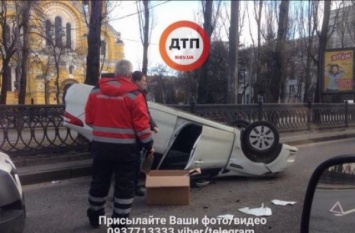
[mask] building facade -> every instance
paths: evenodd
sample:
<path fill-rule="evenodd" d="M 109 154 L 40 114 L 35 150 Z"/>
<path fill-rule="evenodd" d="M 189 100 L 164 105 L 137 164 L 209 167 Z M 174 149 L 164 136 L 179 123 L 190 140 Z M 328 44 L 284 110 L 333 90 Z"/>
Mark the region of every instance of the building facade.
<path fill-rule="evenodd" d="M 67 87 L 74 83 L 83 83 L 85 79 L 86 73 L 87 42 L 89 15 L 89 5 L 82 4 L 85 1 L 67 1 L 38 1 L 37 9 L 31 11 L 29 42 L 30 53 L 28 61 L 26 98 L 26 104 L 55 104 L 62 103 L 62 97 Z M 101 73 L 109 72 L 113 72 L 115 63 L 124 57 L 124 45 L 120 37 L 120 33 L 116 31 L 110 26 L 106 20 L 102 25 L 101 32 L 101 49 L 100 53 Z M 20 76 L 19 63 L 13 58 L 10 65 L 11 75 L 11 80 L 8 84 L 7 91 L 7 99 L 6 104 L 17 104 L 18 100 Z M 16 10 L 9 5 L 7 15 L 15 14 Z M 14 57 L 19 57 L 22 55 L 14 53 Z M 8 1 L 12 5 L 14 1 Z M 17 28 L 10 25 L 10 28 Z M 19 40 L 19 43 L 24 43 Z"/>

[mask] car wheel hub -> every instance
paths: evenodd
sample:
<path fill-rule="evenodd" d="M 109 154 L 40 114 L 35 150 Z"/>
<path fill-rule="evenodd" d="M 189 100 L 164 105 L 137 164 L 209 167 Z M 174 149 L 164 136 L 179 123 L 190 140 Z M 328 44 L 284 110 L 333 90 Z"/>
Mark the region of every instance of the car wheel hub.
<path fill-rule="evenodd" d="M 259 149 L 265 149 L 269 148 L 272 144 L 274 140 L 274 135 L 273 133 L 268 127 L 264 126 L 258 126 L 250 133 L 249 138 L 250 143 L 255 147 Z"/>

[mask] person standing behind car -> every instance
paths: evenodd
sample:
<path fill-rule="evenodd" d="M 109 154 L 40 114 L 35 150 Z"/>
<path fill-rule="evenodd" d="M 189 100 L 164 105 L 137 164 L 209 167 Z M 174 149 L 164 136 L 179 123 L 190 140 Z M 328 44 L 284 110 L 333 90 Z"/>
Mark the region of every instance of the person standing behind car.
<path fill-rule="evenodd" d="M 85 110 L 85 118 L 86 124 L 91 125 L 93 129 L 93 137 L 91 150 L 93 157 L 92 179 L 89 194 L 89 206 L 87 213 L 91 226 L 95 228 L 99 227 L 99 217 L 105 215 L 105 202 L 109 192 L 111 179 L 112 175 L 115 174 L 114 179 L 115 183 L 114 188 L 114 200 L 113 213 L 112 217 L 122 219 L 129 216 L 134 197 L 136 173 L 136 165 L 139 158 L 139 148 L 142 146 L 148 151 L 147 156 L 151 156 L 154 152 L 153 143 L 149 122 L 149 116 L 144 95 L 140 92 L 135 84 L 131 82 L 132 64 L 127 60 L 122 60 L 116 63 L 114 78 L 104 78 L 99 80 L 99 85 L 92 90 L 88 99 Z M 120 225 L 112 227 L 125 227 Z"/>
<path fill-rule="evenodd" d="M 132 74 L 132 79 L 133 83 L 135 83 L 139 89 L 144 95 L 146 98 L 147 90 L 147 81 L 146 77 L 143 72 L 139 71 L 134 71 Z M 136 185 L 135 194 L 138 196 L 144 196 L 145 194 L 139 186 L 139 176 L 140 172 L 141 160 L 139 160 L 137 164 L 137 168 Z M 151 116 L 149 110 L 148 111 L 150 119 L 150 129 L 156 133 L 160 132 L 159 131 L 159 129 L 157 125 Z M 147 107 L 148 109 L 148 104 Z"/>
<path fill-rule="evenodd" d="M 143 72 L 139 71 L 134 71 L 132 74 L 132 81 L 136 84 L 139 89 L 144 95 L 146 101 L 147 101 L 146 97 L 147 93 L 147 86 L 148 86 L 146 77 Z M 158 134 L 159 130 L 159 129 L 157 125 L 153 119 L 150 114 L 149 109 L 148 109 L 148 113 L 150 118 L 150 122 L 151 130 Z M 148 108 L 148 104 L 147 107 Z"/>

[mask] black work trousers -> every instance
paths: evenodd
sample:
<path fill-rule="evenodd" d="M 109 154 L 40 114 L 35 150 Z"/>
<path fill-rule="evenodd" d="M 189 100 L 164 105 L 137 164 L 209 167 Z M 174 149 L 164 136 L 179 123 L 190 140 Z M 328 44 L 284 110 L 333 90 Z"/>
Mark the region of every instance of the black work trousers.
<path fill-rule="evenodd" d="M 93 160 L 92 175 L 92 179 L 89 194 L 89 212 L 95 214 L 104 215 L 105 204 L 109 191 L 111 183 L 111 178 L 114 174 L 114 196 L 113 217 L 118 218 L 125 218 L 129 216 L 134 197 L 137 164 L 138 160 L 126 161 L 118 161 L 101 159 L 99 156 L 95 156 Z"/>
<path fill-rule="evenodd" d="M 141 171 L 141 167 L 143 159 L 145 159 L 142 157 L 146 154 L 145 153 L 144 154 L 145 150 L 142 150 L 140 153 L 139 160 L 137 161 L 136 168 L 136 176 L 135 183 L 138 188 L 140 177 Z"/>

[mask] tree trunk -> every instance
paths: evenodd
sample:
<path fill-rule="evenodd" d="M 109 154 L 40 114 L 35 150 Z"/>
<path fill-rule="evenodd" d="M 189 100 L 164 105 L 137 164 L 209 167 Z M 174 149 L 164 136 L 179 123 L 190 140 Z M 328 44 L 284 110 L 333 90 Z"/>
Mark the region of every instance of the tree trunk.
<path fill-rule="evenodd" d="M 59 82 L 60 76 L 60 69 L 59 64 L 60 58 L 59 61 L 56 62 L 55 66 L 57 73 L 55 84 L 56 88 L 56 101 L 58 105 L 60 102 L 59 94 L 60 94 Z"/>
<path fill-rule="evenodd" d="M 239 25 L 238 21 L 239 17 L 239 1 L 232 1 L 231 4 L 231 18 L 230 22 L 229 41 L 229 77 L 227 83 L 228 103 L 238 103 L 238 52 L 239 40 L 238 31 Z"/>
<path fill-rule="evenodd" d="M 311 101 L 310 89 L 311 85 L 311 73 L 310 75 L 311 69 L 311 58 L 308 54 L 307 56 L 307 59 L 305 71 L 305 82 L 304 93 L 303 102 L 306 103 L 309 101 Z M 312 43 L 311 44 L 312 46 Z M 310 47 L 311 49 L 311 46 Z"/>
<path fill-rule="evenodd" d="M 3 69 L 2 80 L 0 104 L 6 104 L 7 96 L 7 88 L 9 80 L 11 76 L 10 75 L 9 63 L 9 59 L 5 59 L 4 61 L 3 59 L 3 65 L 2 63 Z"/>
<path fill-rule="evenodd" d="M 286 37 L 288 25 L 288 21 L 289 1 L 287 0 L 282 0 L 280 4 L 279 18 L 279 22 L 277 36 L 276 48 L 274 53 L 274 57 L 272 69 L 271 83 L 270 90 L 271 98 L 271 102 L 276 103 L 278 102 L 279 98 L 281 98 L 281 101 L 284 102 L 285 96 L 279 96 L 281 93 L 285 95 L 285 91 L 280 89 L 285 89 L 285 78 L 284 71 L 285 69 L 283 59 L 284 61 L 284 49 L 286 42 Z"/>
<path fill-rule="evenodd" d="M 102 11 L 103 6 L 103 2 L 100 0 L 91 0 L 91 12 L 89 25 L 88 42 L 88 53 L 87 57 L 86 76 L 85 83 L 89 85 L 97 85 L 100 73 L 100 57 L 101 35 Z"/>
<path fill-rule="evenodd" d="M 147 74 L 148 64 L 148 56 L 149 38 L 149 0 L 143 0 L 144 8 L 144 15 L 145 20 L 143 21 L 145 22 L 144 29 L 143 49 L 143 58 L 142 71 L 145 75 Z"/>
<path fill-rule="evenodd" d="M 305 40 L 306 46 L 306 62 L 305 73 L 304 78 L 305 76 L 304 84 L 305 82 L 304 90 L 303 103 L 307 103 L 312 101 L 312 94 L 310 90 L 311 86 L 311 65 L 312 59 L 310 50 L 313 48 L 313 35 L 312 37 L 314 30 L 314 25 L 312 30 L 312 22 L 311 17 L 312 19 L 311 8 L 311 4 L 309 1 L 308 8 L 309 6 L 308 13 L 308 36 Z"/>
<path fill-rule="evenodd" d="M 317 80 L 316 85 L 315 98 L 314 102 L 316 103 L 320 103 L 321 101 L 321 94 L 322 88 L 321 86 L 323 82 L 321 81 L 323 77 L 324 63 L 324 54 L 327 44 L 327 40 L 329 21 L 330 15 L 331 1 L 329 0 L 324 0 L 324 11 L 322 27 L 319 39 L 318 63 L 317 70 Z"/>
<path fill-rule="evenodd" d="M 199 81 L 198 90 L 198 103 L 203 104 L 207 103 L 208 91 L 208 73 L 209 55 L 208 57 L 200 69 Z M 210 41 L 210 39 L 213 31 L 212 22 L 212 21 L 213 0 L 206 0 L 205 3 L 205 8 L 203 13 L 204 17 L 204 23 L 203 25 L 204 29 L 208 36 Z"/>
<path fill-rule="evenodd" d="M 2 61 L 2 80 L 0 100 L 0 104 L 6 104 L 8 87 L 9 83 L 11 79 L 10 63 L 11 59 L 15 52 L 15 46 L 16 40 L 11 40 L 11 32 L 9 27 L 8 26 L 9 21 L 8 19 L 7 2 L 3 1 L 0 1 L 0 9 L 1 7 L 0 16 L 0 31 L 2 31 L 1 35 L 0 44 L 1 49 L 0 58 Z"/>
<path fill-rule="evenodd" d="M 258 99 L 260 92 L 260 83 L 259 85 L 260 80 L 261 66 L 260 62 L 261 44 L 261 18 L 262 14 L 263 0 L 259 0 L 259 9 L 257 19 L 256 18 L 257 24 L 257 30 L 258 34 L 257 39 L 258 40 L 257 49 L 255 55 L 256 76 L 254 86 L 254 93 L 253 100 L 254 98 L 254 103 L 256 103 L 260 100 Z"/>
<path fill-rule="evenodd" d="M 31 6 L 31 1 L 24 3 L 25 4 L 23 14 L 23 21 L 22 19 L 23 27 L 23 45 L 22 50 L 21 71 L 20 88 L 19 93 L 19 104 L 25 104 L 26 91 L 27 83 L 27 76 L 28 64 L 29 50 L 28 46 L 29 36 L 29 22 Z"/>

